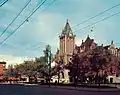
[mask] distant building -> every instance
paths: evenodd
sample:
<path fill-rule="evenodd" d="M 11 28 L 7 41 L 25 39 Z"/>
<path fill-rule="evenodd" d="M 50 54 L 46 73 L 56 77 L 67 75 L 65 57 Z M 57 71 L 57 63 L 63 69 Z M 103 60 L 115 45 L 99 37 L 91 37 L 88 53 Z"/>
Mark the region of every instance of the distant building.
<path fill-rule="evenodd" d="M 104 48 L 110 52 L 112 54 L 120 58 L 120 48 L 117 48 L 114 43 L 115 42 L 111 41 L 111 44 L 104 47 Z"/>
<path fill-rule="evenodd" d="M 6 62 L 0 62 L 0 76 L 4 75 L 5 73 Z"/>

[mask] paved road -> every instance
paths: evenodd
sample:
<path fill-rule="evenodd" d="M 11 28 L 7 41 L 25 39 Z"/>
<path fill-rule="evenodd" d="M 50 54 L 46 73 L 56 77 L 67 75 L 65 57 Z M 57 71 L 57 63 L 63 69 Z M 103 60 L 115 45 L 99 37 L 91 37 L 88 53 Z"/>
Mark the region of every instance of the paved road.
<path fill-rule="evenodd" d="M 54 88 L 50 88 L 45 86 L 41 86 L 31 85 L 33 86 L 29 85 L 12 85 L 6 84 L 8 85 L 1 84 L 0 87 L 0 95 L 108 95 L 106 94 L 113 95 L 120 95 L 120 92 L 116 91 L 115 93 L 115 91 L 111 92 L 113 91 L 109 92 L 101 92 L 87 91 L 74 90 L 62 89 Z"/>

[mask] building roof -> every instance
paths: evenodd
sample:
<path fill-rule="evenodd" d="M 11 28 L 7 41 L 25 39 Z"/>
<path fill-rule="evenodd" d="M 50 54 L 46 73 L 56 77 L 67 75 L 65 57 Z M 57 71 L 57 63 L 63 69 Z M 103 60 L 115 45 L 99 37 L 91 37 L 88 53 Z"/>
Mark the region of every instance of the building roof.
<path fill-rule="evenodd" d="M 105 46 L 104 45 L 104 49 L 106 49 L 106 50 L 111 46 L 109 45 Z"/>
<path fill-rule="evenodd" d="M 2 61 L 4 62 L 0 62 L 0 64 L 6 64 L 6 62 Z"/>
<path fill-rule="evenodd" d="M 88 36 L 90 35 L 88 35 L 84 43 L 82 40 L 82 45 L 80 46 L 91 46 L 91 44 L 95 41 Z"/>
<path fill-rule="evenodd" d="M 66 24 L 63 30 L 62 29 L 62 33 L 63 35 L 67 35 L 72 34 L 73 36 L 73 33 L 69 23 L 68 20 L 67 20 Z"/>

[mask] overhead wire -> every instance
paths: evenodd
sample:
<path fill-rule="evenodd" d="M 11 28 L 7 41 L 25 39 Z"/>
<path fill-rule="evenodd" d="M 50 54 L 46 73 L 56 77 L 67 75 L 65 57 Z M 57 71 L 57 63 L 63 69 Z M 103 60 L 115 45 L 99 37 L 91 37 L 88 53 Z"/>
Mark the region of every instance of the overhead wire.
<path fill-rule="evenodd" d="M 0 7 L 1 7 L 9 1 L 7 0 L 5 0 L 1 5 L 0 3 Z"/>
<path fill-rule="evenodd" d="M 40 48 L 39 44 L 40 46 L 40 42 L 41 43 L 45 45 L 49 44 L 48 43 L 41 41 L 37 43 L 37 44 L 29 46 L 31 47 L 29 48 L 33 47 Z M 56 1 L 58 0 L 54 0 L 49 4 L 50 5 L 45 8 L 46 9 L 41 10 L 44 11 L 49 8 L 50 8 L 50 6 L 52 6 L 55 2 Z"/>
<path fill-rule="evenodd" d="M 100 20 L 88 25 L 82 28 L 76 30 L 75 32 L 79 30 L 79 31 L 84 29 L 90 26 L 95 25 L 98 23 L 99 23 L 110 18 L 119 14 L 120 14 L 120 12 L 116 12 L 118 13 L 115 13 L 104 18 Z"/>
<path fill-rule="evenodd" d="M 47 10 L 46 9 L 50 8 L 51 5 L 52 6 L 55 2 L 56 1 L 58 0 L 53 0 L 49 5 L 49 6 L 48 6 L 40 12 Z M 34 45 L 35 46 L 32 45 L 31 47 L 35 47 L 36 46 L 37 48 L 37 45 L 39 49 L 40 46 L 38 46 L 39 44 L 40 43 L 44 43 L 45 45 L 49 43 L 47 43 L 42 41 L 42 42 L 40 40 L 40 42 Z"/>
<path fill-rule="evenodd" d="M 13 23 L 20 15 L 25 9 L 29 4 L 31 1 L 32 0 L 29 0 L 22 9 L 17 15 L 9 24 L 5 29 L 0 35 L 1 38 L 7 30 Z"/>
<path fill-rule="evenodd" d="M 54 4 L 55 1 L 57 1 L 57 0 L 53 0 L 50 4 L 49 6 L 42 10 L 43 11 L 44 11 L 50 7 L 50 6 Z M 46 42 L 42 42 L 42 43 L 47 44 Z M 39 45 L 37 44 L 36 44 L 37 47 Z M 36 6 L 37 7 L 39 4 L 36 5 Z M 35 9 L 34 7 L 33 11 Z M 34 46 L 35 48 L 35 44 Z M 33 47 L 32 45 L 31 47 Z M 41 42 L 40 41 L 40 43 L 41 43 Z"/>
<path fill-rule="evenodd" d="M 73 28 L 76 27 L 89 21 L 90 20 L 95 18 L 99 16 L 100 15 L 104 14 L 104 13 L 109 11 L 112 10 L 112 9 L 117 7 L 120 6 L 120 2 L 119 4 L 113 6 L 97 14 L 96 15 L 89 18 L 78 24 L 77 24 L 71 28 Z"/>
<path fill-rule="evenodd" d="M 32 12 L 20 25 L 13 31 L 12 32 L 12 33 L 5 38 L 0 44 L 0 46 L 9 38 L 22 26 L 34 13 L 47 1 L 49 0 L 45 0 Z"/>
<path fill-rule="evenodd" d="M 44 11 L 49 8 L 50 8 L 50 6 L 52 6 L 55 2 L 56 1 L 58 0 L 54 0 L 49 4 L 50 5 L 45 8 L 46 9 L 41 10 Z"/>
<path fill-rule="evenodd" d="M 39 2 L 38 3 L 30 12 L 30 14 L 40 5 L 43 0 L 42 0 Z"/>

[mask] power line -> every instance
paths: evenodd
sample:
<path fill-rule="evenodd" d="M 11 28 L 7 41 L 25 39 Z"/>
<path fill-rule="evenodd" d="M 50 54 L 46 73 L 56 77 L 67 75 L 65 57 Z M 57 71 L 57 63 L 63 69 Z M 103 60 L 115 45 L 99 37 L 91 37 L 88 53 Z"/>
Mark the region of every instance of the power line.
<path fill-rule="evenodd" d="M 39 6 L 42 1 L 42 0 L 32 9 L 33 10 L 29 12 L 31 13 Z"/>
<path fill-rule="evenodd" d="M 54 4 L 56 2 L 54 1 L 58 1 L 57 0 L 53 0 L 50 4 L 49 6 L 42 10 L 43 11 L 44 11 Z"/>
<path fill-rule="evenodd" d="M 120 6 L 120 4 L 119 4 L 112 6 L 112 7 L 105 10 L 96 15 L 91 17 L 86 20 L 84 20 L 84 21 L 80 23 L 75 25 L 74 27 L 73 25 L 73 28 L 85 23 L 86 22 L 87 22 L 92 19 L 96 18 L 97 16 L 101 15 L 110 10 L 116 7 Z"/>
<path fill-rule="evenodd" d="M 25 21 L 28 20 L 39 8 L 48 0 L 44 0 L 38 7 L 37 5 L 37 8 L 29 15 Z"/>
<path fill-rule="evenodd" d="M 56 1 L 58 0 L 54 0 L 50 3 L 51 4 L 44 9 L 41 11 L 44 11 L 49 8 L 50 8 L 50 6 L 52 6 L 55 2 Z M 34 45 L 33 45 L 29 47 L 34 47 L 39 45 L 39 43 L 41 43 L 48 44 L 48 43 L 41 41 L 43 42 L 40 42 Z M 39 47 L 38 46 L 38 48 L 39 48 Z"/>
<path fill-rule="evenodd" d="M 44 11 L 50 7 L 52 5 L 53 5 L 54 2 L 58 0 L 53 0 L 51 4 L 50 2 L 50 5 L 46 8 L 41 11 Z M 39 3 L 35 6 L 36 7 L 32 9 L 31 14 L 38 6 L 39 8 L 40 3 Z M 39 1 L 42 2 L 44 0 Z"/>
<path fill-rule="evenodd" d="M 0 44 L 1 45 L 9 38 L 22 26 L 34 13 L 48 0 L 44 0 L 32 13 L 19 25 L 14 31 L 3 40 Z"/>
<path fill-rule="evenodd" d="M 7 0 L 3 2 L 0 6 L 1 7 L 9 1 Z"/>
<path fill-rule="evenodd" d="M 117 15 L 120 14 L 120 12 L 117 12 L 117 13 L 110 15 L 94 23 L 88 25 L 80 29 L 76 30 L 76 31 L 85 29 L 86 28 L 93 25 L 97 25 L 96 24 L 101 22 L 112 17 Z"/>
<path fill-rule="evenodd" d="M 31 1 L 32 0 L 29 0 L 19 13 L 17 15 L 9 24 L 5 29 L 0 35 L 1 38 L 3 36 L 1 35 L 5 35 L 4 34 L 7 30 L 13 23 L 19 16 L 21 14 Z"/>
<path fill-rule="evenodd" d="M 58 0 L 53 0 L 51 4 L 50 2 L 50 5 L 46 8 L 41 11 L 44 11 L 52 5 L 53 5 L 55 1 L 56 1 Z M 47 42 L 41 42 L 45 44 Z M 36 6 L 37 7 L 39 4 L 36 5 Z M 29 19 L 27 17 L 27 19 L 25 21 Z M 35 9 L 36 8 L 32 9 L 35 10 Z M 38 45 L 37 43 L 36 47 Z M 41 1 L 42 1 L 43 0 L 41 0 Z M 17 30 L 16 29 L 16 31 L 17 31 Z M 31 45 L 31 47 L 32 47 L 32 46 Z"/>

